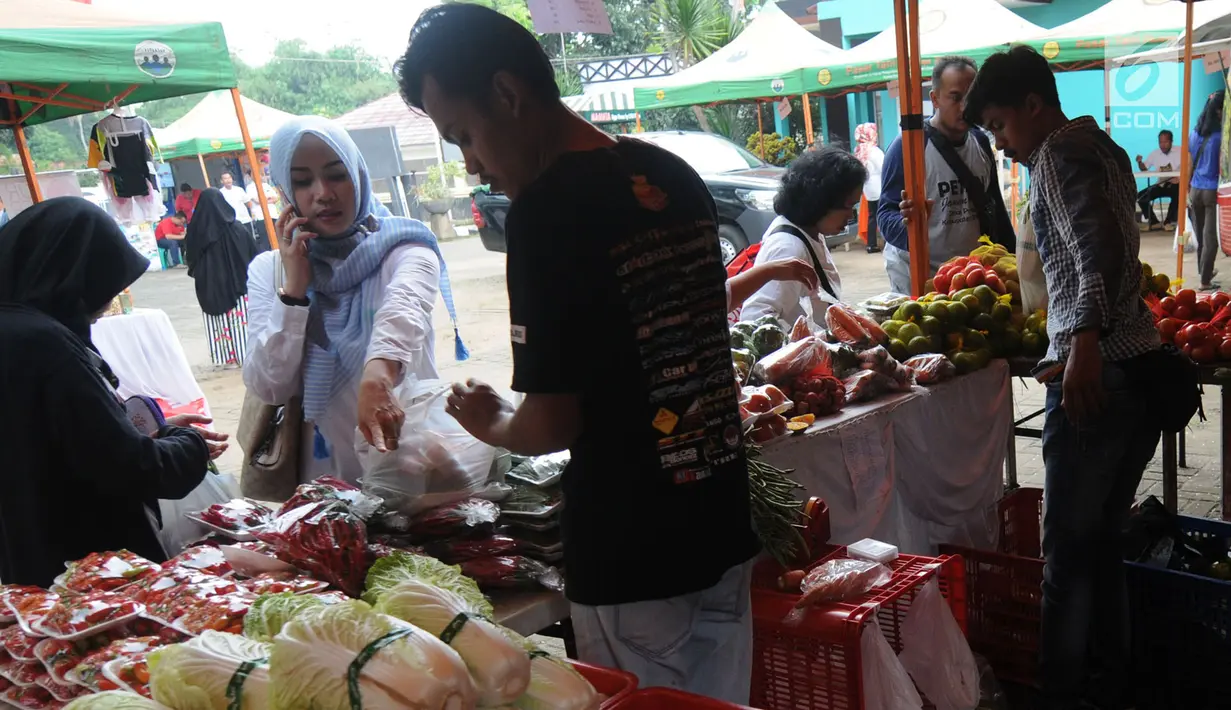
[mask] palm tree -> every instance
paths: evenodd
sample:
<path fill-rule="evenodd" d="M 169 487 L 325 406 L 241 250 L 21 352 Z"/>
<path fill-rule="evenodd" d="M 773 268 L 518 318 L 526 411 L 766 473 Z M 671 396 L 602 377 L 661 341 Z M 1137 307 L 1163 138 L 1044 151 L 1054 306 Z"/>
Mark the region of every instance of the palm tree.
<path fill-rule="evenodd" d="M 659 25 L 658 38 L 671 55 L 678 69 L 683 69 L 708 56 L 730 40 L 728 12 L 717 0 L 657 0 L 653 14 L 656 21 Z"/>

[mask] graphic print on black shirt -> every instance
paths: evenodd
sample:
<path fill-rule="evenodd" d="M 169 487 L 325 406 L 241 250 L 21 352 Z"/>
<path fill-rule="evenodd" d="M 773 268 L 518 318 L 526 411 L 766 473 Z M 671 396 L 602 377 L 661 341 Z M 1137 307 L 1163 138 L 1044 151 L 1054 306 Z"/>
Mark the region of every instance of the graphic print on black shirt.
<path fill-rule="evenodd" d="M 581 396 L 583 425 L 563 481 L 566 594 L 577 604 L 602 605 L 665 598 L 702 590 L 716 584 L 726 570 L 751 558 L 759 547 L 751 527 L 736 385 L 730 358 L 725 283 L 712 198 L 698 176 L 677 157 L 645 142 L 625 139 L 608 149 L 566 154 L 512 204 L 506 224 L 515 390 L 534 394 L 575 393 Z"/>

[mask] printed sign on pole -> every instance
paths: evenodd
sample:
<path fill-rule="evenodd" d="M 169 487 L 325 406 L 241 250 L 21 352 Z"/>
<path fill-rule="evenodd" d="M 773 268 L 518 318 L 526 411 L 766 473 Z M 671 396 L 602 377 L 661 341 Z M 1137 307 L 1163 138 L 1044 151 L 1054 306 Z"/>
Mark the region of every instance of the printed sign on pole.
<path fill-rule="evenodd" d="M 777 105 L 777 112 L 780 119 L 785 119 L 790 115 L 792 108 L 789 98 L 784 97 Z"/>

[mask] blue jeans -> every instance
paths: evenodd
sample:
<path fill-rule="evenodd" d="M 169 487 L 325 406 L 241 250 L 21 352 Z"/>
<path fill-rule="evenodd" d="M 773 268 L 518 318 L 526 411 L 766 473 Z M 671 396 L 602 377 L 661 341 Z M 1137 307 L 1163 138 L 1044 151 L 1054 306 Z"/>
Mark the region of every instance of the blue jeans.
<path fill-rule="evenodd" d="M 641 687 L 668 687 L 743 705 L 749 701 L 752 657 L 752 616 L 750 606 L 750 586 L 753 560 L 729 570 L 716 585 L 703 591 L 667 599 L 603 606 L 570 605 L 579 660 L 596 665 L 620 669 L 638 676 Z"/>
<path fill-rule="evenodd" d="M 172 266 L 178 266 L 182 264 L 180 245 L 180 241 L 168 239 L 157 240 L 157 247 L 168 250 L 168 255 Z"/>
<path fill-rule="evenodd" d="M 1043 687 L 1058 710 L 1075 706 L 1083 693 L 1121 695 L 1126 684 L 1129 649 L 1127 605 L 1121 535 L 1140 480 L 1160 440 L 1160 427 L 1150 413 L 1142 388 L 1117 365 L 1104 362 L 1103 382 L 1107 397 L 1103 412 L 1091 422 L 1080 427 L 1071 422 L 1061 405 L 1063 393 L 1059 382 L 1048 384 L 1042 448 L 1046 475 L 1042 543 L 1045 560 L 1042 615 L 1041 670 Z M 1097 687 L 1085 683 L 1097 677 Z M 1097 659 L 1098 667 L 1092 667 L 1088 660 Z M 1123 701 L 1113 697 L 1110 706 Z"/>

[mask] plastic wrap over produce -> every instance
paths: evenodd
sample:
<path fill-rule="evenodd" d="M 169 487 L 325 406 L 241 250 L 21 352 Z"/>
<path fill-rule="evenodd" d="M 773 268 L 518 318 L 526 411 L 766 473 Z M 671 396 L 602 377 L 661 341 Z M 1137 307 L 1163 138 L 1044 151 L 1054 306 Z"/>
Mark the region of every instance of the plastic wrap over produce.
<path fill-rule="evenodd" d="M 489 484 L 488 480 L 496 453 L 495 449 L 471 436 L 445 409 L 446 400 L 452 385 L 440 380 L 407 380 L 394 392 L 406 414 L 396 450 L 381 453 L 368 446 L 357 433 L 357 447 L 364 470 L 363 490 L 384 499 L 390 507 L 404 513 L 413 514 L 483 493 Z"/>

